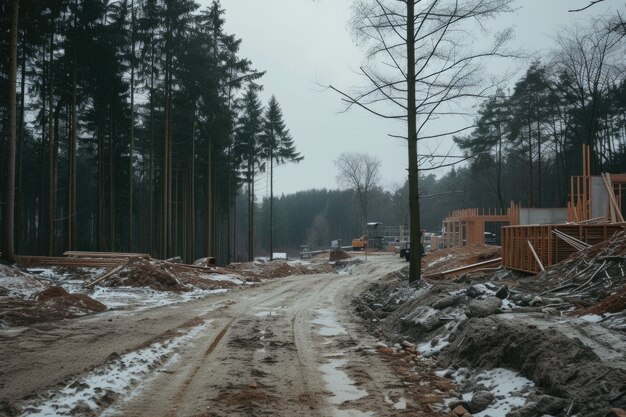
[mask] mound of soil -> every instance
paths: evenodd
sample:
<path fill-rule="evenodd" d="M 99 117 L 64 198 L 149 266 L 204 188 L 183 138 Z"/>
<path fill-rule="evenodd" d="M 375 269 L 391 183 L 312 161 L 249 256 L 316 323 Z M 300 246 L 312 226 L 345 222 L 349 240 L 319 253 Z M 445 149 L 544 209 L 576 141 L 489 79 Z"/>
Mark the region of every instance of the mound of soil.
<path fill-rule="evenodd" d="M 306 263 L 290 262 L 282 260 L 273 260 L 275 261 L 263 262 L 235 263 L 223 268 L 228 271 L 231 271 L 244 277 L 248 280 L 281 278 L 293 275 L 307 275 L 325 273 L 332 273 L 336 272 L 334 267 L 326 262 L 322 263 Z"/>
<path fill-rule="evenodd" d="M 422 258 L 422 273 L 425 275 L 431 275 L 457 268 L 500 257 L 501 255 L 501 248 L 498 246 L 476 244 L 455 248 L 430 252 Z"/>
<path fill-rule="evenodd" d="M 42 322 L 55 321 L 67 318 L 73 318 L 107 310 L 106 306 L 85 294 L 77 293 L 71 294 L 60 287 L 51 287 L 35 295 L 34 300 L 29 300 L 13 297 L 8 297 L 0 299 L 0 322 L 2 325 L 15 326 L 24 326 Z"/>
<path fill-rule="evenodd" d="M 464 322 L 450 338 L 450 344 L 443 349 L 439 357 L 439 364 L 444 367 L 454 366 L 461 360 L 466 364 L 483 369 L 505 367 L 517 370 L 526 377 L 532 380 L 549 395 L 567 399 L 572 406 L 571 412 L 590 417 L 605 417 L 611 407 L 626 408 L 626 370 L 600 360 L 593 350 L 582 343 L 579 339 L 567 337 L 553 329 L 539 329 L 523 321 L 492 316 L 484 318 L 471 318 Z"/>
<path fill-rule="evenodd" d="M 604 300 L 592 306 L 576 311 L 575 315 L 581 316 L 586 315 L 602 315 L 608 313 L 612 314 L 621 312 L 626 310 L 626 285 L 621 290 L 611 295 Z"/>
<path fill-rule="evenodd" d="M 350 259 L 351 257 L 347 252 L 341 249 L 336 249 L 338 250 L 334 250 L 330 251 L 329 257 L 330 261 L 336 261 L 341 260 Z"/>
<path fill-rule="evenodd" d="M 117 286 L 146 287 L 159 291 L 166 291 L 179 292 L 190 291 L 190 289 L 182 284 L 175 275 L 169 269 L 175 266 L 167 262 L 141 258 L 135 258 L 128 261 L 123 269 L 111 277 L 106 279 L 101 285 L 114 287 Z"/>
<path fill-rule="evenodd" d="M 435 357 L 441 367 L 465 367 L 482 369 L 507 368 L 515 370 L 534 382 L 538 396 L 546 394 L 565 407 L 549 414 L 558 417 L 569 415 L 604 417 L 611 408 L 622 409 L 626 407 L 626 367 L 622 359 L 625 353 L 623 332 L 626 328 L 624 310 L 626 299 L 624 244 L 622 234 L 597 247 L 591 248 L 537 276 L 527 277 L 505 270 L 467 274 L 458 279 L 440 280 L 422 280 L 409 285 L 405 270 L 401 270 L 383 277 L 353 301 L 353 305 L 374 333 L 393 343 L 409 340 L 418 344 L 417 349 L 424 357 Z M 470 249 L 461 254 L 441 253 L 434 259 L 424 258 L 424 263 L 434 269 L 443 270 L 476 260 Z M 527 404 L 511 416 L 540 416 L 529 396 Z M 575 307 L 575 315 L 604 314 L 604 319 L 567 317 Z M 457 265 L 443 265 L 450 261 Z"/>
<path fill-rule="evenodd" d="M 180 281 L 185 284 L 191 285 L 196 288 L 204 290 L 229 289 L 240 285 L 230 280 L 219 279 L 213 279 L 205 274 L 191 274 L 187 273 L 178 276 Z"/>

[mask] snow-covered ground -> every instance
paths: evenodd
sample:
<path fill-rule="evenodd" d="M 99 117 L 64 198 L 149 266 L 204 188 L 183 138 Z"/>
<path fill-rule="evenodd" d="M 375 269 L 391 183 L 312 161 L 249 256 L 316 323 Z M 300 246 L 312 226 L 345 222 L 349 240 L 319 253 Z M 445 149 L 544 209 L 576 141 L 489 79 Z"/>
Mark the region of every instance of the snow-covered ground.
<path fill-rule="evenodd" d="M 212 294 L 218 294 L 228 291 L 227 289 L 205 290 L 195 288 L 187 292 L 179 292 L 157 291 L 150 288 L 140 287 L 107 287 L 97 286 L 92 289 L 85 288 L 85 281 L 73 278 L 67 274 L 60 274 L 51 268 L 30 268 L 28 271 L 44 282 L 48 281 L 49 285 L 57 285 L 62 287 L 70 293 L 84 293 L 107 306 L 111 310 L 134 310 L 138 311 L 168 305 L 196 300 Z M 217 281 L 227 281 L 239 285 L 245 283 L 234 276 L 221 274 L 201 274 L 201 278 Z M 84 268 L 83 271 L 91 276 L 98 276 L 107 270 L 99 268 Z M 36 293 L 47 287 L 41 283 L 37 287 L 30 290 L 29 294 Z M 0 277 L 0 286 L 2 286 L 2 277 Z"/>
<path fill-rule="evenodd" d="M 508 369 L 498 368 L 480 372 L 474 372 L 466 368 L 461 368 L 452 373 L 452 377 L 458 385 L 463 385 L 469 382 L 475 386 L 481 385 L 495 397 L 495 402 L 485 410 L 479 413 L 473 414 L 474 417 L 506 417 L 506 414 L 514 409 L 522 406 L 526 403 L 527 397 L 535 387 L 534 383 L 516 372 Z M 471 401 L 473 393 L 465 393 L 462 398 L 465 401 Z M 448 373 L 446 370 L 437 372 L 438 376 L 442 377 Z M 446 403 L 450 403 L 453 399 L 449 399 Z"/>
<path fill-rule="evenodd" d="M 154 376 L 158 369 L 167 367 L 178 361 L 179 357 L 176 353 L 177 349 L 185 346 L 201 333 L 207 330 L 212 321 L 208 320 L 202 324 L 193 328 L 186 333 L 167 341 L 156 343 L 146 348 L 114 358 L 85 375 L 69 379 L 59 388 L 48 393 L 48 397 L 42 400 L 38 398 L 21 403 L 23 411 L 22 417 L 38 417 L 74 415 L 83 415 L 103 408 L 103 404 L 122 397 L 126 399 L 133 397 L 150 378 Z M 106 412 L 100 415 L 106 415 L 111 414 Z"/>

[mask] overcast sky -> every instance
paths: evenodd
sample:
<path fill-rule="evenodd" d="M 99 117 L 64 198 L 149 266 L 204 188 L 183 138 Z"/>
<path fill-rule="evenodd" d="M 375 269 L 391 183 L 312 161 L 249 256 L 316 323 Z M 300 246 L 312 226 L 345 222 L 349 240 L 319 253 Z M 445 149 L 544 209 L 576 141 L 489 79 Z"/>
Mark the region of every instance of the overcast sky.
<path fill-rule="evenodd" d="M 291 132 L 298 149 L 306 158 L 298 164 L 279 167 L 274 172 L 274 195 L 286 194 L 313 188 L 337 188 L 335 160 L 344 151 L 357 151 L 376 155 L 382 162 L 381 170 L 382 184 L 387 189 L 403 183 L 406 176 L 407 159 L 404 141 L 387 137 L 388 133 L 397 132 L 405 127 L 395 122 L 387 122 L 356 108 L 346 113 L 338 95 L 321 87 L 328 84 L 347 89 L 363 84 L 356 71 L 363 62 L 364 53 L 354 42 L 347 28 L 353 0 L 220 0 L 225 11 L 226 31 L 242 39 L 240 55 L 250 59 L 256 69 L 268 71 L 260 82 L 264 87 L 261 97 L 265 104 L 273 93 L 283 108 L 285 121 Z M 568 13 L 568 9 L 588 4 L 588 0 L 518 0 L 519 10 L 513 14 L 499 18 L 497 26 L 513 25 L 516 31 L 515 46 L 530 51 L 542 50 L 547 53 L 553 45 L 553 37 L 561 26 L 583 22 L 591 16 L 612 13 L 624 7 L 624 0 L 608 0 L 582 13 Z M 269 187 L 265 176 L 260 176 L 256 185 L 257 197 L 261 199 Z M 201 4 L 208 5 L 211 0 L 201 0 Z M 511 63 L 510 68 L 526 66 Z"/>

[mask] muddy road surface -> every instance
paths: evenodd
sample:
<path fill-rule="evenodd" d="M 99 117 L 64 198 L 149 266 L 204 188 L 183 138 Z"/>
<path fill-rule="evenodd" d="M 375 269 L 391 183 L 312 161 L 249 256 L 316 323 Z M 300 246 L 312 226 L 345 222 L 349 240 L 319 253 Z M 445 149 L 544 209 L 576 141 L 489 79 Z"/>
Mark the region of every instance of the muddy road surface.
<path fill-rule="evenodd" d="M 1 331 L 0 338 L 3 353 L 0 358 L 0 400 L 5 414 L 26 415 L 214 416 L 376 416 L 419 415 L 412 404 L 410 385 L 401 379 L 375 349 L 377 340 L 364 332 L 350 308 L 351 299 L 368 284 L 405 265 L 397 256 L 379 255 L 351 268 L 350 273 L 293 276 L 185 303 L 138 311 L 110 311 L 94 316 L 25 328 Z"/>

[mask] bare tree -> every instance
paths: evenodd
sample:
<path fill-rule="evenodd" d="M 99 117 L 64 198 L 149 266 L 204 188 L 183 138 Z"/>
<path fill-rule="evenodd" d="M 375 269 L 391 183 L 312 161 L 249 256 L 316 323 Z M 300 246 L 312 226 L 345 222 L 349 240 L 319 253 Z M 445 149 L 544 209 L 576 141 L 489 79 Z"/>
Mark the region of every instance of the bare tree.
<path fill-rule="evenodd" d="M 564 29 L 557 39 L 558 49 L 555 53 L 552 67 L 561 74 L 563 86 L 567 88 L 567 92 L 573 99 L 576 112 L 584 117 L 584 121 L 575 132 L 580 142 L 593 146 L 599 144 L 596 137 L 600 128 L 598 120 L 601 110 L 601 105 L 611 87 L 616 84 L 626 71 L 623 62 L 624 46 L 621 41 L 622 37 L 619 33 L 607 29 L 606 22 L 600 21 L 594 21 L 592 26 L 587 29 L 576 27 L 569 29 Z M 594 168 L 602 165 L 603 153 L 600 149 L 596 148 L 594 153 Z"/>
<path fill-rule="evenodd" d="M 379 180 L 380 160 L 377 158 L 368 154 L 360 153 L 342 153 L 335 162 L 339 172 L 337 179 L 339 184 L 345 186 L 353 191 L 357 200 L 361 216 L 361 224 L 365 234 L 368 217 L 369 197 L 372 189 L 378 185 Z"/>
<path fill-rule="evenodd" d="M 379 117 L 406 122 L 407 134 L 403 137 L 408 143 L 408 167 L 410 222 L 410 282 L 418 281 L 421 274 L 420 231 L 420 213 L 418 179 L 418 140 L 442 138 L 470 129 L 473 123 L 463 106 L 471 98 L 483 97 L 494 83 L 484 83 L 484 61 L 489 58 L 512 56 L 504 51 L 504 46 L 511 34 L 510 30 L 497 34 L 492 42 L 484 43 L 479 35 L 485 35 L 484 22 L 500 13 L 511 11 L 512 0 L 469 0 L 461 2 L 457 0 L 357 0 L 354 7 L 353 27 L 357 39 L 369 46 L 368 65 L 359 68 L 369 86 L 354 94 L 331 88 L 341 94 L 349 107 L 358 106 Z M 456 124 L 445 124 L 443 131 L 433 131 L 431 121 L 453 116 L 457 120 Z"/>
<path fill-rule="evenodd" d="M 14 213 L 15 191 L 15 168 L 16 134 L 16 118 L 17 114 L 16 97 L 17 57 L 17 41 L 19 0 L 11 0 L 11 21 L 10 38 L 9 61 L 8 100 L 8 145 L 4 188 L 5 204 L 2 211 L 3 228 L 2 232 L 3 242 L 2 248 L 3 254 L 3 258 L 11 262 L 14 262 Z"/>
<path fill-rule="evenodd" d="M 604 28 L 609 30 L 608 31 L 617 33 L 622 37 L 626 36 L 626 21 L 618 9 L 615 16 L 609 20 L 607 26 Z M 575 12 L 573 13 L 581 12 L 590 8 L 598 4 L 606 2 L 603 0 L 590 0 L 589 3 L 583 6 L 568 10 L 570 12 Z"/>

